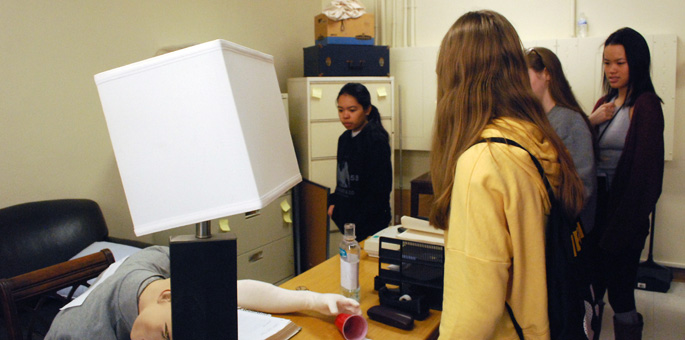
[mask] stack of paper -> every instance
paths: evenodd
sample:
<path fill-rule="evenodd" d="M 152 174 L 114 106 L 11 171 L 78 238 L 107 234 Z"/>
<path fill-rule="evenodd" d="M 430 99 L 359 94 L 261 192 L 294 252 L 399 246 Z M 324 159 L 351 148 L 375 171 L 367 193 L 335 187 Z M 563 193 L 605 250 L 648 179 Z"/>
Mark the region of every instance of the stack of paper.
<path fill-rule="evenodd" d="M 290 320 L 284 318 L 274 317 L 269 314 L 251 311 L 242 309 L 238 309 L 238 340 L 285 340 L 289 339 L 298 333 L 301 328 Z"/>
<path fill-rule="evenodd" d="M 431 226 L 428 221 L 407 216 L 402 216 L 401 221 L 402 227 L 407 230 L 397 235 L 398 240 L 399 239 L 434 244 L 444 246 L 444 231 Z"/>

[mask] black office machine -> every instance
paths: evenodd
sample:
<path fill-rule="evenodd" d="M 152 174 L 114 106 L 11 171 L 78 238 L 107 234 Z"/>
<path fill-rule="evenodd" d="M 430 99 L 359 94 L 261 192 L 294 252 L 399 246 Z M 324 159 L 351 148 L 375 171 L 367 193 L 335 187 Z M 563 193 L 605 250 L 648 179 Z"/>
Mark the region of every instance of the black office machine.
<path fill-rule="evenodd" d="M 380 237 L 379 252 L 379 274 L 375 279 L 375 290 L 379 291 L 379 297 L 381 305 L 397 309 L 411 314 L 417 320 L 425 319 L 429 313 L 429 309 L 442 310 L 442 305 L 444 270 L 444 246 L 385 237 Z"/>

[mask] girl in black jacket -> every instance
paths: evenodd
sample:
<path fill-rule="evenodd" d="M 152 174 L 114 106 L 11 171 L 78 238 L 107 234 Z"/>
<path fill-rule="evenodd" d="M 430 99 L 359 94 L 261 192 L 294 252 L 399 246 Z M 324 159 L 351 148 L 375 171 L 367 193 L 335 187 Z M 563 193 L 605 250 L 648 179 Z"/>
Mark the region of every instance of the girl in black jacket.
<path fill-rule="evenodd" d="M 337 185 L 334 193 L 330 199 L 328 213 L 342 232 L 345 223 L 355 223 L 357 240 L 363 240 L 388 226 L 391 218 L 390 209 L 390 193 L 392 189 L 392 176 L 391 153 L 388 134 L 381 124 L 380 115 L 376 107 L 372 105 L 370 93 L 364 85 L 357 83 L 347 83 L 340 91 L 337 98 L 338 111 L 340 120 L 347 130 L 339 137 L 337 155 Z"/>

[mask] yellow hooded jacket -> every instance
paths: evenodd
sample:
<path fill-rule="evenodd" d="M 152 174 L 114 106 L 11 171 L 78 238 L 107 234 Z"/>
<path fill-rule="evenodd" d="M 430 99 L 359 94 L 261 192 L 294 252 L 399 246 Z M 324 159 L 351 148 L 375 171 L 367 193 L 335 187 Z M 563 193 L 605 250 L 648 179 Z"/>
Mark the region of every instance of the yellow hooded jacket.
<path fill-rule="evenodd" d="M 509 303 L 526 339 L 549 339 L 544 236 L 546 221 L 551 207 L 547 193 L 539 173 L 527 152 L 517 147 L 496 143 L 480 143 L 465 151 L 458 159 L 452 193 L 449 226 L 446 234 L 444 296 L 439 339 L 518 339 L 504 302 Z M 482 137 L 503 137 L 516 141 L 530 152 L 540 161 L 553 188 L 557 191 L 560 175 L 560 167 L 555 149 L 534 124 L 509 118 L 501 118 L 493 121 L 482 133 Z"/>

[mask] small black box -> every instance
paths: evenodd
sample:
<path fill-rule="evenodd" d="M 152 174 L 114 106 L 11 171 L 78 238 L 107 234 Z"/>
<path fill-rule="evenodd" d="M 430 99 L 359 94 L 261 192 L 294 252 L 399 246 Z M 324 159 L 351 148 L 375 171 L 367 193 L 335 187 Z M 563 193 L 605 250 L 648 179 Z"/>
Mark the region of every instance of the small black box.
<path fill-rule="evenodd" d="M 317 45 L 304 48 L 304 77 L 319 76 L 389 76 L 389 46 L 352 45 Z"/>
<path fill-rule="evenodd" d="M 670 288 L 671 282 L 673 278 L 673 273 L 669 268 L 659 265 L 650 259 L 639 264 L 637 273 L 636 288 L 643 290 L 666 293 Z"/>

